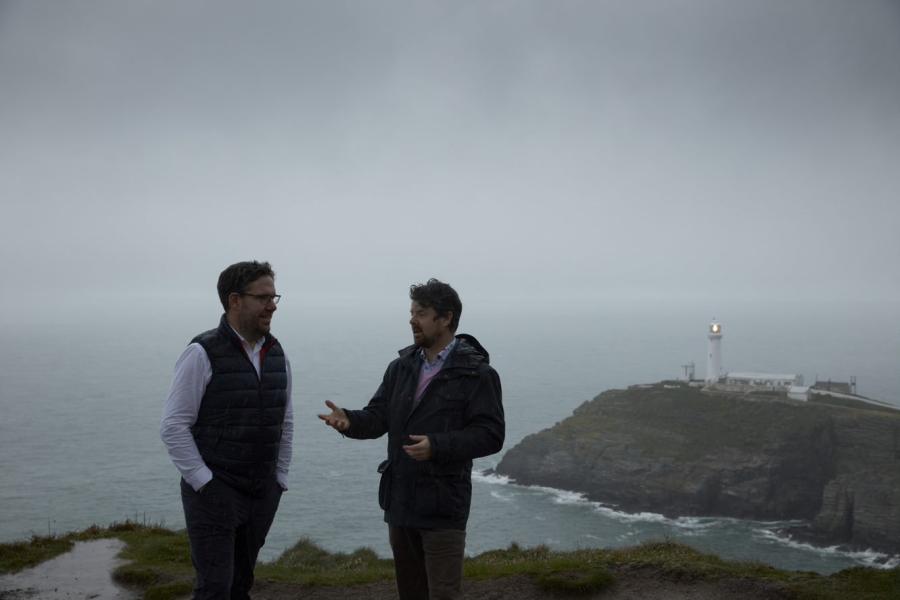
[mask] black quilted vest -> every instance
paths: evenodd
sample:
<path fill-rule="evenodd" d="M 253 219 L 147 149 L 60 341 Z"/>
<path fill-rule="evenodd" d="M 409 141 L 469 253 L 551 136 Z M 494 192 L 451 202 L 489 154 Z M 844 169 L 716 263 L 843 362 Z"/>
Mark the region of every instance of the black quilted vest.
<path fill-rule="evenodd" d="M 261 352 L 261 377 L 242 348 L 241 342 L 223 315 L 218 328 L 198 335 L 191 341 L 201 344 L 209 357 L 212 369 L 212 376 L 203 396 L 196 423 L 191 429 L 201 456 L 216 478 L 245 493 L 259 496 L 275 475 L 285 412 L 287 379 L 285 355 L 279 342 L 271 335 L 267 336 Z"/>

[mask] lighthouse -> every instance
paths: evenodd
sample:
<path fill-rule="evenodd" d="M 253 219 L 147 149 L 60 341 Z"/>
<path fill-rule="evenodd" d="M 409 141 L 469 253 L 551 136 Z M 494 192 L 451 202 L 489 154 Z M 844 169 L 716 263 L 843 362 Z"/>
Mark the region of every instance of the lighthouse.
<path fill-rule="evenodd" d="M 717 382 L 721 374 L 721 345 L 722 331 L 721 324 L 715 320 L 709 325 L 708 338 L 708 351 L 706 380 L 707 384 L 712 384 Z"/>

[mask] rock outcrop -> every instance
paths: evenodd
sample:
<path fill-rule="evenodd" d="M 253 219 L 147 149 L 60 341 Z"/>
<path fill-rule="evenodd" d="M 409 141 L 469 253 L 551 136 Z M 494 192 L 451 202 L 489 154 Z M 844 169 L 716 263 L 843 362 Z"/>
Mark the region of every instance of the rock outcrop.
<path fill-rule="evenodd" d="M 776 397 L 712 394 L 681 384 L 673 383 L 606 391 L 577 409 L 571 417 L 542 432 L 529 436 L 507 452 L 496 470 L 521 482 L 583 492 L 590 498 L 630 511 L 652 511 L 671 516 L 702 515 L 763 519 L 802 519 L 808 521 L 807 535 L 820 543 L 839 543 L 900 553 L 900 411 L 834 406 L 821 401 L 799 402 Z"/>

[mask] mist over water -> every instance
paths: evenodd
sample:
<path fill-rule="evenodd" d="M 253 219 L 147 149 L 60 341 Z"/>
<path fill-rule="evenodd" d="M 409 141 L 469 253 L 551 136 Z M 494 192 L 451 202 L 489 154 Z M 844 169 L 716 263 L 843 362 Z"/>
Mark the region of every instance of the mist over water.
<path fill-rule="evenodd" d="M 128 317 L 123 312 L 93 311 L 5 324 L 6 342 L 0 350 L 0 400 L 4 416 L 0 426 L 0 540 L 6 541 L 132 518 L 183 528 L 177 473 L 159 439 L 158 424 L 176 358 L 193 334 L 216 325 L 218 313 L 207 305 L 188 303 L 182 307 L 158 306 Z M 705 372 L 706 326 L 713 315 L 724 324 L 723 365 L 726 370 L 763 370 L 842 380 L 856 374 L 860 393 L 896 403 L 900 395 L 900 375 L 895 367 L 900 351 L 896 309 L 886 305 L 732 305 L 711 315 L 704 307 L 643 301 L 639 303 L 530 306 L 503 302 L 465 304 L 460 331 L 474 334 L 488 350 L 502 379 L 507 420 L 507 450 L 527 435 L 550 426 L 605 389 L 678 377 L 681 365 L 695 360 L 699 377 Z M 326 398 L 351 409 L 363 406 L 377 386 L 387 364 L 409 340 L 407 304 L 402 298 L 392 307 L 317 306 L 288 296 L 276 314 L 273 329 L 289 353 L 294 371 L 296 434 L 290 482 L 262 557 L 270 560 L 304 535 L 335 552 L 367 546 L 389 556 L 385 527 L 376 501 L 377 479 L 375 468 L 385 452 L 385 440 L 358 441 L 341 438 L 315 418 Z M 652 514 L 628 515 L 565 491 L 520 487 L 500 477 L 476 475 L 467 549 L 472 554 L 518 542 L 525 545 L 546 544 L 555 549 L 632 545 L 648 539 L 673 538 L 724 557 L 769 562 L 781 567 L 829 572 L 855 564 L 891 561 L 874 553 L 849 554 L 836 549 L 816 549 L 777 537 L 778 524 L 710 518 L 668 519 Z M 481 472 L 495 466 L 502 454 L 476 461 Z"/>

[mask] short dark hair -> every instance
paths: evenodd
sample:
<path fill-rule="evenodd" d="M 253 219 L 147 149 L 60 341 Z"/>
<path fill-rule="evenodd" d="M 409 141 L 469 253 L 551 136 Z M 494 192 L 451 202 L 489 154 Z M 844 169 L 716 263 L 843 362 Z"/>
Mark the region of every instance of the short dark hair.
<path fill-rule="evenodd" d="M 424 284 L 414 284 L 410 286 L 409 295 L 411 300 L 426 308 L 433 307 L 440 318 L 452 312 L 452 317 L 450 325 L 450 330 L 455 333 L 459 324 L 462 308 L 462 304 L 458 294 L 449 284 L 442 282 L 432 277 Z"/>
<path fill-rule="evenodd" d="M 218 294 L 224 309 L 228 311 L 228 298 L 231 293 L 242 293 L 255 280 L 267 276 L 275 278 L 275 274 L 268 262 L 246 261 L 230 265 L 220 273 L 217 285 Z"/>

